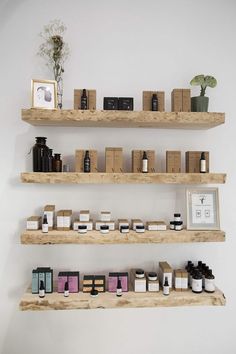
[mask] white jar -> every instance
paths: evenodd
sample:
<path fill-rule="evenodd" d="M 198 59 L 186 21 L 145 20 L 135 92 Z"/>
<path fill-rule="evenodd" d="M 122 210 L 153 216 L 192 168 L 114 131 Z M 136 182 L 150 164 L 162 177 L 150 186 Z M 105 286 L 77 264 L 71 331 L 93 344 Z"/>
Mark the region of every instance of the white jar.
<path fill-rule="evenodd" d="M 79 225 L 78 227 L 78 231 L 80 234 L 84 234 L 87 233 L 87 226 L 85 225 Z"/>
<path fill-rule="evenodd" d="M 102 225 L 100 228 L 100 232 L 103 234 L 105 234 L 109 233 L 109 226 L 107 225 Z"/>
<path fill-rule="evenodd" d="M 136 228 L 136 232 L 139 233 L 144 233 L 145 231 L 145 227 L 140 225 L 137 225 Z"/>

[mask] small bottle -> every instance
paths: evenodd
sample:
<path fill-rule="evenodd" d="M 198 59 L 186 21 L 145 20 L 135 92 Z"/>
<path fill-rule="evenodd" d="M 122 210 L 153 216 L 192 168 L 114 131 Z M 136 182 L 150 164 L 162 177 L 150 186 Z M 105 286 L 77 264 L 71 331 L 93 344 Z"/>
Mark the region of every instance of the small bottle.
<path fill-rule="evenodd" d="M 53 163 L 53 172 L 62 172 L 62 165 L 61 154 L 57 153 L 54 154 Z"/>
<path fill-rule="evenodd" d="M 118 277 L 117 287 L 116 292 L 116 296 L 121 297 L 122 295 L 122 288 L 121 281 Z"/>
<path fill-rule="evenodd" d="M 44 233 L 48 233 L 48 225 L 47 216 L 45 213 L 43 216 L 42 228 L 42 232 Z"/>
<path fill-rule="evenodd" d="M 207 172 L 206 167 L 206 163 L 205 152 L 203 152 L 201 153 L 200 164 L 200 173 L 205 173 Z"/>
<path fill-rule="evenodd" d="M 86 92 L 86 88 L 85 90 L 84 88 L 81 96 L 81 109 L 83 110 L 87 110 L 88 108 L 88 100 Z"/>
<path fill-rule="evenodd" d="M 47 138 L 45 137 L 36 137 L 36 143 L 33 147 L 33 172 L 42 172 L 42 159 L 43 153 L 48 151 L 48 146 L 47 148 L 46 142 Z"/>
<path fill-rule="evenodd" d="M 192 292 L 197 293 L 202 293 L 202 274 L 197 270 L 193 273 L 192 280 Z"/>
<path fill-rule="evenodd" d="M 89 173 L 90 171 L 90 161 L 89 152 L 90 151 L 86 150 L 84 160 L 84 172 Z"/>
<path fill-rule="evenodd" d="M 45 288 L 44 283 L 41 279 L 40 283 L 39 292 L 39 296 L 40 298 L 44 298 L 45 296 Z"/>
<path fill-rule="evenodd" d="M 150 110 L 154 111 L 158 111 L 158 101 L 157 94 L 153 94 L 152 97 L 152 109 Z"/>
<path fill-rule="evenodd" d="M 169 295 L 170 291 L 168 280 L 167 276 L 166 278 L 165 276 L 165 281 L 163 287 L 163 295 Z"/>
<path fill-rule="evenodd" d="M 147 173 L 148 171 L 148 160 L 146 151 L 143 152 L 142 165 L 142 173 Z"/>
<path fill-rule="evenodd" d="M 215 292 L 215 277 L 212 273 L 212 271 L 210 268 L 207 273 L 205 275 L 205 291 L 209 293 L 211 293 Z"/>
<path fill-rule="evenodd" d="M 69 288 L 68 281 L 66 281 L 64 287 L 64 297 L 68 297 L 69 295 Z"/>
<path fill-rule="evenodd" d="M 48 172 L 53 172 L 53 149 L 49 149 L 48 152 Z"/>

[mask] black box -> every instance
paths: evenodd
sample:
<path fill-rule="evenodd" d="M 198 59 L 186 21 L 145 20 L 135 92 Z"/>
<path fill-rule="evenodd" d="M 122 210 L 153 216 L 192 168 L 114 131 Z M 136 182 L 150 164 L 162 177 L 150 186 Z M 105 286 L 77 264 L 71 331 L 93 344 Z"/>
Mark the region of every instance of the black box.
<path fill-rule="evenodd" d="M 104 102 L 103 109 L 106 110 L 118 110 L 118 97 L 104 97 Z"/>
<path fill-rule="evenodd" d="M 131 97 L 120 97 L 119 100 L 118 105 L 118 109 L 121 110 L 125 110 L 132 111 L 133 109 L 133 98 Z"/>

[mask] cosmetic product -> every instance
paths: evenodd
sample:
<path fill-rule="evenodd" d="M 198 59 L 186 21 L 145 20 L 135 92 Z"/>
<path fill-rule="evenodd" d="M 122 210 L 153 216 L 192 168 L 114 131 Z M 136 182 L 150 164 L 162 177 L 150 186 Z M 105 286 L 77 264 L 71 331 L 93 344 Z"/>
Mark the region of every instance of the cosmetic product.
<path fill-rule="evenodd" d="M 175 230 L 175 221 L 170 221 L 170 230 Z"/>
<path fill-rule="evenodd" d="M 41 227 L 42 219 L 41 217 L 37 216 L 32 216 L 28 218 L 27 217 L 26 229 L 29 230 L 37 230 Z"/>
<path fill-rule="evenodd" d="M 83 292 L 88 293 L 89 291 L 90 293 L 94 284 L 94 289 L 98 291 L 99 292 L 105 292 L 105 275 L 84 275 L 83 282 Z"/>
<path fill-rule="evenodd" d="M 206 161 L 205 152 L 202 152 L 201 154 L 200 163 L 199 161 L 200 165 L 200 173 L 206 173 Z"/>
<path fill-rule="evenodd" d="M 87 96 L 86 89 L 83 89 L 81 97 L 81 110 L 87 110 L 88 108 L 88 100 Z"/>
<path fill-rule="evenodd" d="M 186 173 L 200 173 L 200 161 L 202 153 L 202 151 L 187 151 L 185 154 L 186 169 Z M 204 152 L 206 162 L 205 163 L 205 172 L 208 173 L 209 173 L 209 152 L 207 151 Z"/>
<path fill-rule="evenodd" d="M 121 283 L 122 291 L 124 292 L 128 292 L 128 272 L 110 272 L 108 278 L 108 291 L 111 292 L 116 292 L 118 280 L 119 279 Z"/>
<path fill-rule="evenodd" d="M 177 222 L 182 221 L 181 218 L 181 214 L 179 213 L 175 213 L 174 216 L 174 221 Z"/>
<path fill-rule="evenodd" d="M 183 291 L 188 289 L 188 272 L 186 270 L 182 269 L 181 272 L 181 290 Z"/>
<path fill-rule="evenodd" d="M 207 273 L 205 275 L 205 290 L 206 292 L 211 293 L 215 292 L 215 277 L 212 273 L 212 270 L 209 269 Z"/>
<path fill-rule="evenodd" d="M 101 211 L 100 218 L 101 221 L 106 221 L 104 222 L 108 221 L 111 221 L 111 212 L 109 211 Z"/>
<path fill-rule="evenodd" d="M 135 230 L 136 230 L 137 233 L 144 233 L 145 231 L 145 226 L 143 225 L 137 225 Z"/>
<path fill-rule="evenodd" d="M 108 173 L 119 173 L 123 172 L 123 149 L 121 148 L 106 147 L 105 150 L 105 172 Z"/>
<path fill-rule="evenodd" d="M 88 89 L 86 90 L 87 100 L 87 109 L 92 110 L 96 110 L 96 90 L 92 89 Z M 75 89 L 74 92 L 74 109 L 83 109 L 81 106 L 81 97 L 83 93 L 83 89 Z"/>
<path fill-rule="evenodd" d="M 119 229 L 123 226 L 128 226 L 129 229 L 130 224 L 129 226 L 129 221 L 126 219 L 118 219 L 118 229 L 121 230 Z"/>
<path fill-rule="evenodd" d="M 84 160 L 84 171 L 85 173 L 89 173 L 90 171 L 90 161 L 89 152 L 90 151 L 86 150 Z"/>
<path fill-rule="evenodd" d="M 48 233 L 48 229 L 49 231 L 48 226 L 47 215 L 43 215 L 42 230 L 43 233 Z"/>
<path fill-rule="evenodd" d="M 79 220 L 85 222 L 89 222 L 90 218 L 90 214 L 89 210 L 81 210 L 79 214 Z"/>
<path fill-rule="evenodd" d="M 69 231 L 71 227 L 71 224 L 72 210 L 61 210 L 57 212 L 57 230 L 62 231 Z"/>
<path fill-rule="evenodd" d="M 38 294 L 39 292 L 39 281 L 38 272 L 35 268 L 33 271 L 32 269 L 32 294 Z"/>
<path fill-rule="evenodd" d="M 182 111 L 185 112 L 191 112 L 191 90 L 189 89 L 182 89 Z"/>
<path fill-rule="evenodd" d="M 103 109 L 106 110 L 118 110 L 118 97 L 104 97 Z"/>
<path fill-rule="evenodd" d="M 49 172 L 49 157 L 48 152 L 49 148 L 46 152 L 46 150 L 43 150 L 43 152 L 41 160 L 42 172 Z"/>
<path fill-rule="evenodd" d="M 166 151 L 166 173 L 180 173 L 181 171 L 181 151 Z"/>
<path fill-rule="evenodd" d="M 175 112 L 190 112 L 191 110 L 191 104 L 190 89 L 175 89 L 172 91 L 171 98 L 171 110 Z"/>
<path fill-rule="evenodd" d="M 64 297 L 68 297 L 69 295 L 69 288 L 68 281 L 65 282 L 64 291 Z"/>
<path fill-rule="evenodd" d="M 48 172 L 53 172 L 53 149 L 48 149 Z"/>
<path fill-rule="evenodd" d="M 153 111 L 158 111 L 158 100 L 157 95 L 155 92 L 152 96 L 152 100 L 151 105 L 152 106 L 151 109 Z"/>
<path fill-rule="evenodd" d="M 92 231 L 93 229 L 93 221 L 91 220 L 87 222 L 83 221 L 80 221 L 76 219 L 75 221 L 74 219 L 73 225 L 73 229 L 74 231 L 78 231 L 78 227 L 81 225 L 85 225 L 87 227 L 87 231 Z"/>
<path fill-rule="evenodd" d="M 43 214 L 47 216 L 48 226 L 48 228 L 50 231 L 53 230 L 54 225 L 55 211 L 55 205 L 47 205 L 44 207 L 44 211 Z"/>
<path fill-rule="evenodd" d="M 181 231 L 183 228 L 183 222 L 181 221 L 175 221 L 175 231 Z"/>
<path fill-rule="evenodd" d="M 70 172 L 70 165 L 68 164 L 64 164 L 63 167 L 63 172 Z"/>
<path fill-rule="evenodd" d="M 181 291 L 182 287 L 182 273 L 181 269 L 176 269 L 174 272 L 174 286 L 176 291 Z"/>
<path fill-rule="evenodd" d="M 79 272 L 77 271 L 66 271 L 62 272 L 59 272 L 58 275 L 58 293 L 62 293 L 64 292 L 66 281 L 68 284 L 68 289 L 70 293 L 78 293 L 79 291 Z"/>
<path fill-rule="evenodd" d="M 62 172 L 62 165 L 61 154 L 57 153 L 54 153 L 53 164 L 53 172 Z"/>
<path fill-rule="evenodd" d="M 168 280 L 168 283 L 171 290 L 172 286 L 172 275 L 173 271 L 170 265 L 166 262 L 159 262 L 159 277 L 160 283 L 163 287 L 166 276 Z"/>
<path fill-rule="evenodd" d="M 138 173 L 142 172 L 142 168 L 143 160 L 142 162 L 144 151 L 142 150 L 132 150 L 132 172 L 134 173 Z M 147 150 L 145 151 L 147 158 L 148 161 L 147 166 L 147 172 L 153 173 L 154 171 L 155 173 L 155 151 L 153 150 Z"/>
<path fill-rule="evenodd" d="M 97 150 L 94 150 L 88 149 L 86 150 L 76 150 L 75 153 L 75 172 L 84 172 L 84 162 L 86 151 L 90 152 L 89 153 L 90 163 L 90 172 L 94 173 L 97 172 L 98 172 L 98 165 L 97 167 L 98 155 Z"/>
<path fill-rule="evenodd" d="M 202 274 L 197 270 L 195 270 L 192 276 L 192 292 L 197 293 L 201 293 L 202 291 Z"/>
<path fill-rule="evenodd" d="M 39 292 L 39 296 L 40 298 L 44 298 L 45 296 L 45 288 L 44 283 L 41 279 L 40 283 Z"/>
<path fill-rule="evenodd" d="M 123 233 L 129 233 L 129 226 L 125 225 L 124 225 L 120 227 L 120 232 Z"/>
<path fill-rule="evenodd" d="M 114 231 L 115 229 L 115 222 L 113 221 L 96 221 L 95 224 L 95 228 L 98 232 L 101 228 L 101 226 L 105 226 L 104 225 L 108 227 L 110 231 Z"/>
<path fill-rule="evenodd" d="M 131 222 L 132 228 L 135 232 L 136 231 L 136 227 L 139 226 L 144 226 L 144 225 L 141 219 L 132 219 Z"/>
<path fill-rule="evenodd" d="M 157 95 L 158 107 L 158 109 L 157 110 L 162 112 L 165 111 L 165 92 L 163 91 L 143 91 L 143 111 L 151 111 L 152 109 L 152 98 L 154 94 Z"/>
<path fill-rule="evenodd" d="M 143 152 L 142 163 L 142 173 L 147 173 L 148 171 L 148 160 L 147 156 L 146 151 Z"/>
<path fill-rule="evenodd" d="M 46 153 L 47 153 L 49 148 L 47 147 L 46 142 L 47 138 L 45 137 L 36 137 L 36 142 L 34 146 L 33 147 L 33 172 L 42 172 L 42 156 Z"/>
<path fill-rule="evenodd" d="M 138 270 L 131 270 L 130 274 L 131 282 L 132 287 L 135 292 L 146 292 L 147 290 L 147 281 L 143 270 L 139 269 L 141 270 L 136 269 Z"/>
<path fill-rule="evenodd" d="M 84 234 L 87 233 L 87 226 L 85 225 L 79 225 L 78 227 L 78 231 L 80 234 Z"/>
<path fill-rule="evenodd" d="M 167 226 L 165 222 L 163 221 L 148 221 L 146 224 L 147 230 L 152 231 L 165 231 L 167 230 Z"/>
<path fill-rule="evenodd" d="M 168 280 L 168 277 L 165 277 L 165 279 L 163 287 L 163 295 L 167 295 L 166 296 L 170 294 L 170 288 Z"/>
<path fill-rule="evenodd" d="M 123 110 L 132 111 L 133 109 L 133 103 L 134 99 L 131 97 L 119 97 L 118 102 L 118 108 L 119 110 Z"/>
<path fill-rule="evenodd" d="M 122 295 L 122 288 L 121 281 L 118 277 L 117 285 L 116 294 L 116 296 L 121 297 Z"/>
<path fill-rule="evenodd" d="M 49 267 L 39 267 L 35 270 L 38 272 L 38 280 L 40 285 L 40 281 L 44 281 L 43 282 L 45 286 L 45 292 L 48 293 L 52 293 L 53 291 L 53 270 Z"/>
<path fill-rule="evenodd" d="M 106 234 L 109 233 L 109 226 L 107 225 L 101 225 L 100 227 L 100 231 L 102 234 Z"/>
<path fill-rule="evenodd" d="M 150 292 L 158 292 L 159 290 L 159 283 L 158 279 L 157 274 L 156 272 L 151 272 L 147 273 L 147 290 Z"/>

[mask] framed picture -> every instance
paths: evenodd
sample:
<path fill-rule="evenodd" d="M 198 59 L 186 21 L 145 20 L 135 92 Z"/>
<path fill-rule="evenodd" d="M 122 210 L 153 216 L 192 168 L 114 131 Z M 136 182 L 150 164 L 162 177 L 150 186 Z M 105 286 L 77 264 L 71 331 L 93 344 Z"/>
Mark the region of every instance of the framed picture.
<path fill-rule="evenodd" d="M 37 80 L 33 79 L 31 82 L 32 105 L 32 108 L 53 109 L 57 109 L 57 85 L 56 81 L 52 80 Z"/>
<path fill-rule="evenodd" d="M 220 228 L 219 207 L 219 203 L 218 188 L 201 188 L 199 189 L 187 189 L 186 193 L 187 205 L 187 230 L 219 230 Z"/>

